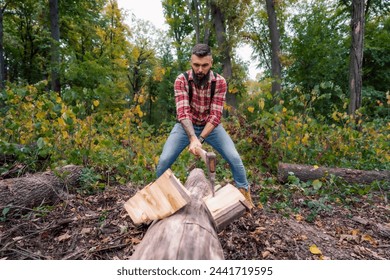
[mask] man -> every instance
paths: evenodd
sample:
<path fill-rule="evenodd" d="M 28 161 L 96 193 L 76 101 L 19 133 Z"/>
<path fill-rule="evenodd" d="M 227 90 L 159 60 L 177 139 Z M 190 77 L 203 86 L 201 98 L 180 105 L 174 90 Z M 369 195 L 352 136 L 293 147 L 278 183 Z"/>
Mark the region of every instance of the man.
<path fill-rule="evenodd" d="M 187 71 L 187 78 L 183 73 L 177 77 L 174 85 L 177 119 L 179 123 L 176 123 L 169 136 L 165 144 L 157 166 L 157 177 L 160 177 L 174 162 L 180 154 L 187 146 L 190 153 L 197 155 L 197 147 L 201 147 L 204 142 L 210 144 L 229 163 L 236 185 L 251 205 L 253 208 L 253 203 L 250 195 L 250 191 L 245 168 L 232 140 L 223 127 L 221 123 L 221 119 L 227 88 L 227 83 L 223 77 L 211 71 L 213 61 L 211 51 L 209 46 L 205 44 L 197 44 L 192 48 L 191 63 L 192 70 Z M 213 80 L 215 84 L 214 96 L 211 98 Z M 189 87 L 192 86 L 192 92 L 191 97 Z"/>

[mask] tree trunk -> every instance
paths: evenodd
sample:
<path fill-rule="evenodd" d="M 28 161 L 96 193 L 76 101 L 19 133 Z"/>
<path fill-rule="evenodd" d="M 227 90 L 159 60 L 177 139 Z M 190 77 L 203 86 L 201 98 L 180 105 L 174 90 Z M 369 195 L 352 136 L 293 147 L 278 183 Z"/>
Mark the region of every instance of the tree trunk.
<path fill-rule="evenodd" d="M 274 96 L 281 91 L 281 65 L 279 56 L 281 52 L 280 47 L 280 35 L 277 22 L 277 18 L 275 10 L 275 0 L 266 0 L 266 5 L 268 17 L 268 23 L 270 35 L 271 43 L 271 53 L 272 59 L 271 63 L 272 81 L 272 95 Z"/>
<path fill-rule="evenodd" d="M 214 1 L 211 1 L 211 7 L 213 15 L 215 30 L 219 48 L 221 52 L 221 60 L 223 67 L 223 71 L 222 75 L 227 81 L 231 80 L 232 76 L 232 65 L 230 52 L 230 46 L 227 40 L 226 35 L 226 30 L 224 20 L 224 16 L 221 10 Z M 226 102 L 229 107 L 233 109 L 237 109 L 237 101 L 236 96 L 228 91 L 226 95 Z"/>
<path fill-rule="evenodd" d="M 349 77 L 350 95 L 349 114 L 355 116 L 356 110 L 360 108 L 362 103 L 361 99 L 362 91 L 362 71 L 363 55 L 364 33 L 365 24 L 364 23 L 364 0 L 352 0 L 352 8 L 351 31 L 352 39 L 350 55 L 350 72 Z"/>
<path fill-rule="evenodd" d="M 58 4 L 58 0 L 49 0 L 50 16 L 51 35 L 52 39 L 51 46 L 51 89 L 56 92 L 60 93 L 61 88 L 60 83 L 59 71 L 60 65 L 59 40 L 60 40 L 59 17 Z"/>
<path fill-rule="evenodd" d="M 5 85 L 5 65 L 4 52 L 3 41 L 4 37 L 3 28 L 3 18 L 7 3 L 4 6 L 0 7 L 0 91 L 4 89 Z"/>
<path fill-rule="evenodd" d="M 141 243 L 137 245 L 131 259 L 136 260 L 172 260 L 185 259 L 189 260 L 216 259 L 224 259 L 223 251 L 217 235 L 215 226 L 203 201 L 204 197 L 210 194 L 210 182 L 206 179 L 202 169 L 194 169 L 189 176 L 185 186 L 190 193 L 191 201 L 173 215 L 161 220 L 152 223 L 145 235 Z"/>
<path fill-rule="evenodd" d="M 197 0 L 187 0 L 187 3 L 190 17 L 191 17 L 193 27 L 195 31 L 196 40 L 196 44 L 200 43 L 200 31 L 199 16 L 200 18 L 199 9 L 199 4 Z M 194 11 L 193 9 L 194 7 Z"/>
<path fill-rule="evenodd" d="M 60 200 L 67 189 L 77 186 L 81 173 L 83 167 L 77 166 L 69 165 L 54 171 L 49 171 L 30 175 L 23 177 L 1 180 L 0 181 L 0 212 L 5 208 L 33 208 L 43 204 L 54 204 Z"/>
<path fill-rule="evenodd" d="M 369 171 L 352 169 L 344 168 L 335 168 L 315 167 L 311 165 L 290 164 L 286 163 L 279 163 L 278 168 L 278 180 L 283 183 L 288 182 L 288 177 L 290 172 L 293 172 L 296 177 L 303 181 L 319 179 L 326 177 L 332 174 L 345 180 L 346 182 L 351 183 L 369 184 L 376 180 L 381 181 L 385 181 L 390 182 L 390 171 Z"/>

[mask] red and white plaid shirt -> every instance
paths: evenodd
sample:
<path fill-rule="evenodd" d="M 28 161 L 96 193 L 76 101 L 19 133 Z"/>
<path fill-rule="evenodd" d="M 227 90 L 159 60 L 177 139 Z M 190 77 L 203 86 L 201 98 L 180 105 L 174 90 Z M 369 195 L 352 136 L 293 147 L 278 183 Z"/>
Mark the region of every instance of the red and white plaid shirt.
<path fill-rule="evenodd" d="M 180 74 L 175 81 L 174 87 L 177 118 L 178 122 L 184 119 L 190 119 L 194 125 L 204 125 L 208 122 L 216 126 L 220 123 L 223 110 L 223 106 L 225 101 L 227 88 L 227 84 L 224 78 L 220 74 L 215 74 L 210 70 L 209 81 L 204 87 L 196 86 L 194 82 L 191 83 L 193 87 L 191 105 L 189 104 L 188 83 L 184 75 Z M 216 84 L 215 93 L 211 101 L 211 81 L 216 80 Z M 187 71 L 190 80 L 193 80 L 193 75 L 192 70 Z"/>

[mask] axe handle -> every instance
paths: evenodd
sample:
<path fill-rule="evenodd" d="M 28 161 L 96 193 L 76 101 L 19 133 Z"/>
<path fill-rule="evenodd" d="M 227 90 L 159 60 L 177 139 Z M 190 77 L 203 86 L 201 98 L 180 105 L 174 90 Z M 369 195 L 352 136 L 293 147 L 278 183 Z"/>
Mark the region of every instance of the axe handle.
<path fill-rule="evenodd" d="M 197 153 L 202 159 L 206 165 L 206 167 L 208 163 L 207 160 L 207 152 L 201 148 L 197 147 L 196 149 Z"/>

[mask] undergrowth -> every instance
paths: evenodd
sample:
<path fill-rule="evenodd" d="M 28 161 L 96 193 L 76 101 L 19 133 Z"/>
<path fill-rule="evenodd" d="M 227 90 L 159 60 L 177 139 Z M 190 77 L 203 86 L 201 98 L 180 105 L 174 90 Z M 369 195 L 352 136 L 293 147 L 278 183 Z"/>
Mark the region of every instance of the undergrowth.
<path fill-rule="evenodd" d="M 0 178 L 12 177 L 69 164 L 83 165 L 86 169 L 82 177 L 83 187 L 80 191 L 87 194 L 102 190 L 106 185 L 132 183 L 139 186 L 144 186 L 155 179 L 155 169 L 165 141 L 174 123 L 168 121 L 157 128 L 144 122 L 138 105 L 124 110 L 113 110 L 99 109 L 99 102 L 95 100 L 88 104 L 67 105 L 57 93 L 46 92 L 42 86 L 37 85 L 21 88 L 9 88 L 0 95 L 0 100 L 3 105 L 0 112 L 0 154 L 4 158 L 0 170 Z M 264 205 L 271 199 L 275 200 L 271 207 L 279 211 L 294 212 L 297 207 L 309 209 L 313 217 L 322 212 L 330 211 L 332 203 L 353 203 L 353 200 L 368 194 L 373 189 L 388 193 L 388 186 L 351 186 L 332 177 L 311 182 L 302 182 L 292 174 L 288 184 L 282 186 L 277 184 L 275 179 L 278 162 L 286 162 L 338 167 L 373 170 L 388 170 L 390 161 L 389 148 L 389 122 L 385 119 L 365 121 L 363 115 L 358 122 L 346 114 L 334 110 L 330 121 L 319 117 L 314 119 L 307 111 L 297 112 L 280 100 L 276 105 L 267 105 L 269 101 L 260 95 L 253 99 L 249 98 L 236 113 L 223 120 L 223 124 L 233 139 L 246 167 L 250 183 L 263 185 L 260 195 L 260 200 Z M 191 166 L 205 167 L 185 150 L 171 168 L 181 181 L 185 181 Z M 233 180 L 228 164 L 218 155 L 217 176 L 217 183 L 224 184 Z M 92 113 L 88 116 L 79 114 L 76 109 L 81 106 L 89 106 Z M 294 194 L 303 194 L 306 199 L 297 203 L 294 199 Z"/>

